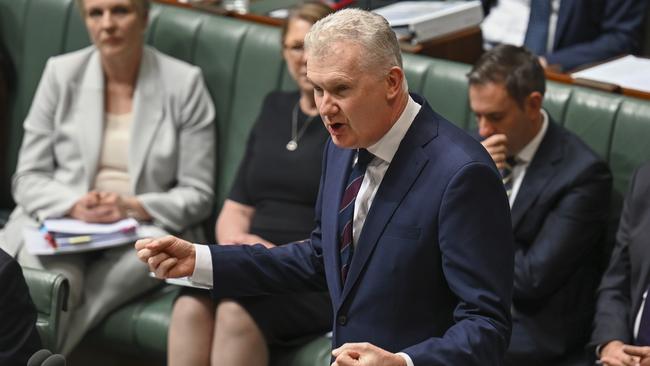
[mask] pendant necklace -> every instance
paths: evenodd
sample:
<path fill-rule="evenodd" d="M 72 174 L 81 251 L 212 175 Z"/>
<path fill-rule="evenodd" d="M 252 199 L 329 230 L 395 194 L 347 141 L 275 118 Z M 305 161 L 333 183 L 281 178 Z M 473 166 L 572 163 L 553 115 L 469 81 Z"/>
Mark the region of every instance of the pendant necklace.
<path fill-rule="evenodd" d="M 298 143 L 300 138 L 302 137 L 310 123 L 313 121 L 316 116 L 311 116 L 306 119 L 302 127 L 298 131 L 298 112 L 299 108 L 300 100 L 298 100 L 293 109 L 292 120 L 292 134 L 291 139 L 286 145 L 286 149 L 291 152 L 295 151 L 298 147 Z"/>

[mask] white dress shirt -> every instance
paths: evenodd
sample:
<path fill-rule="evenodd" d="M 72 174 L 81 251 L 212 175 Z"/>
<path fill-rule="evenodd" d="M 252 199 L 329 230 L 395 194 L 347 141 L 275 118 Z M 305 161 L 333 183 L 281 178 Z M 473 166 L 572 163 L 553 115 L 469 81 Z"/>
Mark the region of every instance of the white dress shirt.
<path fill-rule="evenodd" d="M 521 47 L 524 43 L 527 30 L 530 13 L 530 0 L 499 0 L 497 4 L 492 8 L 481 24 L 481 28 L 484 41 L 484 47 L 487 51 L 497 44 L 509 44 Z M 560 3 L 561 0 L 551 0 L 551 14 L 549 20 L 549 26 L 547 44 L 547 52 L 552 52 L 557 25 Z M 537 1 L 548 1 L 546 0 L 534 0 Z"/>
<path fill-rule="evenodd" d="M 401 142 L 421 108 L 409 95 L 407 104 L 400 117 L 386 134 L 378 141 L 366 149 L 375 156 L 368 164 L 363 180 L 355 201 L 353 224 L 353 243 L 355 247 L 377 190 Z M 213 286 L 213 277 L 211 253 L 206 245 L 194 244 L 196 251 L 196 261 L 195 268 L 190 280 L 198 284 Z M 414 366 L 413 361 L 406 353 L 398 353 L 406 362 L 408 366 Z M 356 156 L 353 163 L 356 163 Z"/>
<path fill-rule="evenodd" d="M 378 188 L 401 142 L 416 116 L 421 107 L 409 96 L 407 105 L 399 118 L 387 133 L 378 141 L 366 149 L 375 156 L 368 164 L 365 173 L 363 180 L 355 201 L 353 224 L 353 244 L 355 248 L 366 218 Z"/>
<path fill-rule="evenodd" d="M 633 335 L 634 339 L 636 339 L 638 335 L 641 320 L 643 311 L 647 297 L 648 292 L 647 290 L 643 293 L 642 297 L 642 301 L 634 323 Z"/>
<path fill-rule="evenodd" d="M 541 129 L 535 136 L 515 157 L 517 164 L 512 168 L 513 182 L 512 189 L 509 198 L 510 207 L 512 208 L 528 167 L 535 155 L 548 128 L 549 120 L 547 112 L 542 109 L 541 111 L 543 123 Z"/>

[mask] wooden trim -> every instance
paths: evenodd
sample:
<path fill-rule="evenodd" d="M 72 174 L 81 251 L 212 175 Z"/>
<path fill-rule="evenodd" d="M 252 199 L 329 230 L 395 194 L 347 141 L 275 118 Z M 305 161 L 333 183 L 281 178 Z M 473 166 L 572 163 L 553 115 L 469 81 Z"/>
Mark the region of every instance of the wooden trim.
<path fill-rule="evenodd" d="M 170 5 L 187 8 L 193 8 L 191 7 L 193 6 L 188 3 L 182 3 L 177 0 L 154 0 L 155 2 Z"/>
<path fill-rule="evenodd" d="M 234 12 L 229 12 L 227 15 L 235 18 L 264 24 L 274 26 L 280 27 L 284 23 L 284 19 L 275 18 L 263 15 L 256 14 L 250 13 L 242 14 Z"/>

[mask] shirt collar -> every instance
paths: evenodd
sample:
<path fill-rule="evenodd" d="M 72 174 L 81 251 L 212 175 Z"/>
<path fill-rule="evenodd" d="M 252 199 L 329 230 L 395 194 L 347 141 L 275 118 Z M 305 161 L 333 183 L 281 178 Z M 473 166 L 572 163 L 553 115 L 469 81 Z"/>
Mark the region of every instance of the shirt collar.
<path fill-rule="evenodd" d="M 409 94 L 406 107 L 398 119 L 388 132 L 378 141 L 374 144 L 368 147 L 367 150 L 377 157 L 390 164 L 402 140 L 419 112 L 421 107 L 418 103 L 414 101 Z"/>
<path fill-rule="evenodd" d="M 529 163 L 533 158 L 540 145 L 543 138 L 547 130 L 549 122 L 549 118 L 547 113 L 543 108 L 541 111 L 543 125 L 536 135 L 516 156 L 518 162 L 525 164 Z"/>

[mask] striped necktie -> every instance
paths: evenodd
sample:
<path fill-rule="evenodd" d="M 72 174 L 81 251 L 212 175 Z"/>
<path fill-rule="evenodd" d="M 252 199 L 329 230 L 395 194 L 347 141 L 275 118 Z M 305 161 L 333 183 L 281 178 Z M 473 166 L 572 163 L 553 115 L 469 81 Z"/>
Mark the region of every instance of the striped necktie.
<path fill-rule="evenodd" d="M 530 5 L 530 13 L 529 20 L 524 42 L 524 46 L 537 55 L 542 55 L 546 54 L 549 31 L 549 24 L 551 12 L 551 0 L 531 0 Z"/>
<path fill-rule="evenodd" d="M 502 178 L 502 181 L 508 197 L 510 197 L 513 188 L 514 176 L 513 171 L 516 164 L 517 164 L 515 156 L 511 156 L 506 159 L 506 163 L 504 167 L 500 169 L 500 173 Z"/>
<path fill-rule="evenodd" d="M 354 250 L 352 243 L 353 239 L 352 231 L 354 214 L 354 204 L 363 180 L 367 164 L 371 161 L 374 155 L 365 149 L 359 149 L 357 155 L 357 161 L 350 173 L 344 193 L 342 198 L 338 215 L 338 227 L 340 235 L 339 242 L 340 267 L 342 284 L 346 281 L 348 270 L 350 265 Z"/>

